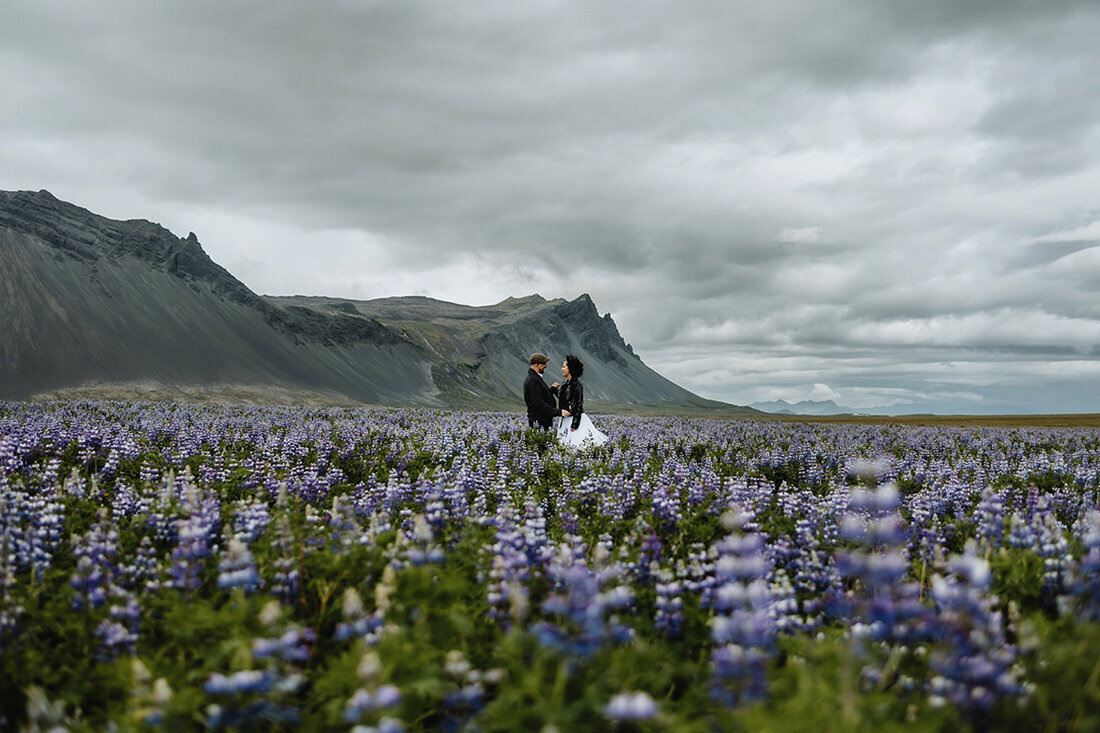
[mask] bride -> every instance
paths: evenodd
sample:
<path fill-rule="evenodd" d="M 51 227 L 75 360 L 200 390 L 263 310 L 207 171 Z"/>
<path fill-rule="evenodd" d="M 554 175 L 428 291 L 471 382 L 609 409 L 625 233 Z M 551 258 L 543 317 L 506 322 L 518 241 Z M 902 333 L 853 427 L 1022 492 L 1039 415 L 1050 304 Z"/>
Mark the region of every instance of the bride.
<path fill-rule="evenodd" d="M 575 448 L 603 445 L 608 439 L 606 435 L 599 431 L 584 411 L 583 402 L 583 386 L 580 381 L 583 370 L 583 362 L 573 354 L 569 354 L 562 365 L 562 374 L 567 381 L 558 387 L 557 392 L 561 417 L 556 419 L 556 429 L 560 443 Z"/>

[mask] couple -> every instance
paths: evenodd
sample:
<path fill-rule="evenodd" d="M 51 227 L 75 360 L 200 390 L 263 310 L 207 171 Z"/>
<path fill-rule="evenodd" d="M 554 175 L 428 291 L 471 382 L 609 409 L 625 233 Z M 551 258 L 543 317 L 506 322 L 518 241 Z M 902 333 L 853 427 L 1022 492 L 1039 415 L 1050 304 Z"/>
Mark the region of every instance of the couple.
<path fill-rule="evenodd" d="M 562 375 L 567 380 L 563 385 L 555 381 L 549 388 L 542 379 L 549 360 L 545 354 L 535 353 L 529 357 L 529 368 L 524 385 L 524 394 L 527 407 L 529 427 L 555 430 L 561 443 L 576 448 L 588 445 L 599 446 L 607 441 L 607 436 L 598 430 L 584 412 L 583 403 L 583 387 L 580 381 L 584 364 L 573 354 L 568 355 L 562 365 Z"/>

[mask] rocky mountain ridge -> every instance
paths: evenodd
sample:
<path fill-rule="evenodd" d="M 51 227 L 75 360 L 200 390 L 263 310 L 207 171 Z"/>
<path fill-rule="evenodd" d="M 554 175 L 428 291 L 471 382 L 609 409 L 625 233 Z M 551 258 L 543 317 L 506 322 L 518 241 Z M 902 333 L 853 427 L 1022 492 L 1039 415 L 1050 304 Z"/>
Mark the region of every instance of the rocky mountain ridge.
<path fill-rule="evenodd" d="M 834 400 L 805 400 L 793 403 L 781 399 L 754 403 L 750 406 L 754 409 L 773 414 L 813 416 L 844 415 L 857 414 L 854 409 L 838 405 Z"/>
<path fill-rule="evenodd" d="M 601 315 L 587 293 L 575 299 L 511 298 L 491 306 L 473 307 L 418 297 L 357 301 L 324 297 L 271 297 L 258 295 L 210 258 L 193 233 L 182 239 L 158 224 L 142 220 L 112 221 L 43 192 L 0 192 L 0 399 L 24 399 L 37 394 L 77 389 L 116 393 L 123 384 L 143 384 L 155 391 L 190 393 L 222 387 L 252 394 L 263 388 L 331 402 L 502 409 L 522 409 L 521 385 L 528 353 L 539 349 L 557 359 L 572 351 L 586 361 L 586 391 L 594 403 L 725 413 L 745 410 L 700 398 L 650 370 L 621 336 L 610 314 Z"/>

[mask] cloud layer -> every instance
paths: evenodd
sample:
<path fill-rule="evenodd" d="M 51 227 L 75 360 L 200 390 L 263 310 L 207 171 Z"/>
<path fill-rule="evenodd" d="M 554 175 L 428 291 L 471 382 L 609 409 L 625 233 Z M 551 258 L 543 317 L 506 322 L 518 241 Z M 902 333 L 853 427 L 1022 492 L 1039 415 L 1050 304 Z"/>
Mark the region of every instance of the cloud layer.
<path fill-rule="evenodd" d="M 691 390 L 735 403 L 827 397 L 859 409 L 956 412 L 1100 411 L 1100 85 L 1100 9 L 1092 2 L 1005 0 L 996 3 L 835 1 L 616 3 L 590 0 L 520 3 L 349 2 L 41 3 L 20 0 L 6 4 L 1 25 L 0 188 L 40 188 L 111 217 L 156 219 L 178 233 L 196 232 L 210 253 L 257 291 L 365 298 L 417 293 L 472 304 L 536 292 L 551 298 L 589 292 L 648 363 Z"/>

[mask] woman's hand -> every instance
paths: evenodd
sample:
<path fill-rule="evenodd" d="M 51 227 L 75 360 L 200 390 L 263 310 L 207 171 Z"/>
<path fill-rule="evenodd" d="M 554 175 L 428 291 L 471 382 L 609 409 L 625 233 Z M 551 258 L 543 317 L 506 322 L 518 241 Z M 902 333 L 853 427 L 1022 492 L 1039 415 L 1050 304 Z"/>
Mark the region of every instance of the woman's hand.
<path fill-rule="evenodd" d="M 567 410 L 563 409 L 561 412 L 562 417 L 570 417 L 571 413 Z"/>

